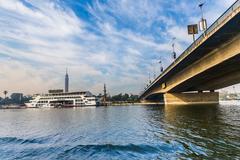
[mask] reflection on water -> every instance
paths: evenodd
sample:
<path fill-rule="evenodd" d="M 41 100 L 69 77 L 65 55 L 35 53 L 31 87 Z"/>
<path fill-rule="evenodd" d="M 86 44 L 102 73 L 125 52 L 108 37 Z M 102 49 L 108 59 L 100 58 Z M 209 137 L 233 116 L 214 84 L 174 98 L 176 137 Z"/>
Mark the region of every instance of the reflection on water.
<path fill-rule="evenodd" d="M 9 110 L 0 110 L 0 159 L 99 159 L 160 159 L 164 158 L 169 159 L 184 159 L 188 158 L 193 159 L 240 159 L 240 106 L 236 105 L 207 105 L 191 106 L 187 106 L 145 106 L 84 108 L 68 109 L 43 109 Z"/>
<path fill-rule="evenodd" d="M 164 128 L 168 133 L 164 141 L 173 141 L 179 143 L 184 147 L 184 151 L 179 155 L 186 157 L 195 158 L 193 157 L 209 158 L 232 159 L 234 156 L 239 157 L 240 155 L 240 106 L 234 106 L 202 105 L 197 105 L 195 106 L 168 106 L 164 107 L 164 122 Z M 155 117 L 155 125 L 159 120 L 163 119 L 154 113 L 153 117 Z"/>

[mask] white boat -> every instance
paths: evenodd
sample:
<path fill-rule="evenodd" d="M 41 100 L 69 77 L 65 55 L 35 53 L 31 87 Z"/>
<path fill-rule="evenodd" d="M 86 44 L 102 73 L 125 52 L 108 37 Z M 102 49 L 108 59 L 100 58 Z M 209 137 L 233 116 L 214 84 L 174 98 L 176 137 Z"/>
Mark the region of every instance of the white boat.
<path fill-rule="evenodd" d="M 81 92 L 69 92 L 65 93 L 62 91 L 56 90 L 52 90 L 47 94 L 39 95 L 35 95 L 32 101 L 31 99 L 29 103 L 25 103 L 26 107 L 31 108 L 49 108 L 68 107 L 74 107 L 93 106 L 97 106 L 99 105 L 99 101 L 98 98 L 92 95 L 91 92 L 87 91 Z"/>

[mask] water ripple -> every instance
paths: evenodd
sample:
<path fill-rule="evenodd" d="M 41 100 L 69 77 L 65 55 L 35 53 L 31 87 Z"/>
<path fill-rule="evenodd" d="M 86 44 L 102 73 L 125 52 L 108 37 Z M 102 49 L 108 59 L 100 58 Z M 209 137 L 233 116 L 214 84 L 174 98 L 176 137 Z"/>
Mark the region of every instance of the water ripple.
<path fill-rule="evenodd" d="M 102 154 L 104 154 L 110 156 L 116 157 L 120 155 L 124 157 L 125 154 L 127 156 L 124 158 L 133 158 L 136 156 L 142 155 L 144 157 L 150 157 L 154 155 L 159 155 L 160 153 L 171 154 L 175 152 L 175 150 L 173 146 L 169 144 L 156 145 L 152 145 L 140 144 L 139 145 L 133 144 L 122 145 L 106 144 L 94 144 L 92 145 L 78 145 L 68 149 L 63 152 L 64 153 L 59 154 L 58 158 L 66 158 L 70 157 L 87 158 L 91 159 L 92 158 L 97 156 L 101 156 L 102 158 Z"/>
<path fill-rule="evenodd" d="M 89 160 L 100 159 L 106 160 L 117 159 L 131 160 L 160 159 L 240 159 L 240 130 L 239 128 L 240 106 L 174 106 L 168 107 L 159 106 L 118 107 L 106 107 L 79 109 L 73 109 L 25 110 L 18 110 L 17 112 L 12 110 L 0 110 L 0 159 L 7 160 L 18 159 L 29 160 L 33 159 L 37 160 L 60 159 L 66 160 L 91 159 Z"/>
<path fill-rule="evenodd" d="M 14 137 L 2 137 L 0 138 L 0 142 L 1 146 L 3 144 L 42 144 L 48 141 L 48 139 L 41 139 L 43 138 L 35 139 L 37 138 L 33 139 L 25 139 Z"/>

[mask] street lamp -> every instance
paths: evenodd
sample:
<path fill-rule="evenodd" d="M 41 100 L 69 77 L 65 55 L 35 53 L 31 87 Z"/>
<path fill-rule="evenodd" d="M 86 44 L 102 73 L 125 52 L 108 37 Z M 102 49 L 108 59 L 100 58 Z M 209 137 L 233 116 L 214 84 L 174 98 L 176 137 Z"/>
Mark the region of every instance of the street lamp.
<path fill-rule="evenodd" d="M 204 19 L 203 12 L 203 7 L 205 3 L 206 2 L 200 2 L 199 7 L 201 11 L 201 19 L 199 23 L 199 30 L 201 31 L 205 31 L 207 28 L 207 21 L 208 20 Z"/>
<path fill-rule="evenodd" d="M 151 84 L 151 73 L 149 71 L 149 84 Z"/>
<path fill-rule="evenodd" d="M 154 60 L 152 63 L 153 75 L 153 79 L 157 78 L 156 77 L 156 73 L 155 66 L 154 62 L 155 64 Z"/>
<path fill-rule="evenodd" d="M 175 46 L 175 42 L 176 38 L 174 36 L 172 46 L 172 56 L 175 61 L 176 58 Z"/>
<path fill-rule="evenodd" d="M 162 61 L 161 60 L 159 61 L 160 67 L 160 71 L 162 74 L 163 70 Z"/>

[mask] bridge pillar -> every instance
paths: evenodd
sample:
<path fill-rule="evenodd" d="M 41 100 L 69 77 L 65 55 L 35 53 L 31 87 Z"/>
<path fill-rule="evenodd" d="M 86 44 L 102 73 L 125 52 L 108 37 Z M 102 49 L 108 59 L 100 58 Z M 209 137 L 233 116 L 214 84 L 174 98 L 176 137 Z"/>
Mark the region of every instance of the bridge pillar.
<path fill-rule="evenodd" d="M 210 104 L 208 103 L 214 104 L 218 104 L 219 102 L 219 93 L 217 92 L 200 92 L 196 93 L 168 93 L 164 94 L 164 103 L 167 104 Z"/>

